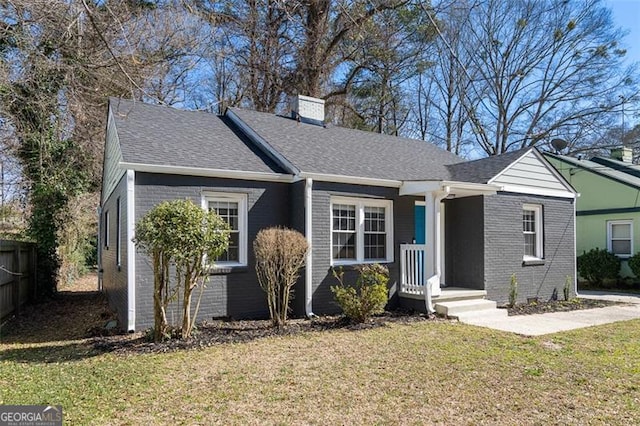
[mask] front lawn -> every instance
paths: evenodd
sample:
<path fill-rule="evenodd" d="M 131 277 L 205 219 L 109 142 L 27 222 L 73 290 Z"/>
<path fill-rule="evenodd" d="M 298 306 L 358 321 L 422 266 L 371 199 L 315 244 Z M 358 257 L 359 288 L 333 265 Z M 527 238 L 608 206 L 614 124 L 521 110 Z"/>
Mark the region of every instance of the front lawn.
<path fill-rule="evenodd" d="M 260 339 L 248 342 L 220 344 L 204 349 L 154 354 L 122 355 L 98 352 L 85 340 L 34 341 L 25 343 L 0 343 L 0 404 L 62 404 L 67 424 L 475 424 L 640 424 L 640 321 L 631 321 L 535 338 L 531 338 L 445 321 L 426 321 L 361 330 L 334 330 Z"/>

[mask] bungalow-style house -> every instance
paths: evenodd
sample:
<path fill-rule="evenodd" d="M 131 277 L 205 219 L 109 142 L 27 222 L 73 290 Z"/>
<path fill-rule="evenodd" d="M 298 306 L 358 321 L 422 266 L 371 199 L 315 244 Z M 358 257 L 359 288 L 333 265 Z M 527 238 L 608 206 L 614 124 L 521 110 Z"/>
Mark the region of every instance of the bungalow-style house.
<path fill-rule="evenodd" d="M 135 331 L 153 325 L 152 302 L 153 276 L 149 258 L 133 245 L 135 223 L 155 205 L 164 200 L 188 198 L 221 215 L 232 227 L 231 246 L 215 264 L 201 303 L 199 318 L 223 317 L 244 318 L 268 316 L 266 298 L 257 281 L 252 243 L 259 229 L 282 225 L 302 232 L 310 244 L 305 269 L 294 292 L 293 313 L 299 316 L 339 312 L 329 287 L 336 284 L 331 267 L 380 262 L 390 268 L 389 305 L 447 313 L 457 299 L 474 298 L 479 303 L 506 303 L 512 274 L 517 275 L 520 301 L 530 297 L 548 298 L 562 289 L 567 276 L 575 278 L 574 215 L 576 192 L 535 148 L 469 162 L 427 142 L 343 128 L 324 123 L 324 101 L 299 95 L 292 104 L 292 116 L 281 116 L 229 107 L 221 116 L 112 98 L 109 102 L 101 204 L 101 235 L 100 248 L 101 284 L 125 329 Z"/>
<path fill-rule="evenodd" d="M 567 156 L 548 153 L 544 154 L 550 162 L 580 194 L 576 206 L 576 248 L 578 256 L 594 248 L 606 249 L 618 256 L 622 261 L 621 276 L 626 277 L 634 277 L 626 260 L 640 250 L 640 166 L 632 164 L 632 149 L 624 147 L 612 150 L 612 158 L 594 157 L 589 160 L 585 160 Z"/>

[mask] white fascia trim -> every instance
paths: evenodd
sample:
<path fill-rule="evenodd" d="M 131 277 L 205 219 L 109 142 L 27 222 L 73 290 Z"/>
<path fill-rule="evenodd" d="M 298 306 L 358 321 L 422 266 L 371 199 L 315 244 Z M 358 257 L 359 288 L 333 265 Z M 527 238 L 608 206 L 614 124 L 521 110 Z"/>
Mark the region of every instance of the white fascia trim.
<path fill-rule="evenodd" d="M 372 178 L 342 175 L 300 172 L 299 175 L 302 179 L 310 178 L 316 181 L 362 185 L 385 187 L 401 188 L 402 181 L 398 180 L 392 180 Z"/>
<path fill-rule="evenodd" d="M 455 195 L 456 191 L 474 192 L 480 195 L 491 195 L 497 193 L 501 188 L 500 186 L 496 185 L 454 181 L 405 181 L 400 188 L 399 195 L 418 195 L 427 193 L 444 191 Z"/>
<path fill-rule="evenodd" d="M 127 283 L 128 305 L 128 319 L 127 330 L 131 332 L 135 331 L 136 313 L 136 284 L 135 251 L 136 249 L 134 241 L 135 233 L 135 171 L 130 169 L 126 173 L 127 179 L 126 183 L 127 191 Z"/>
<path fill-rule="evenodd" d="M 239 179 L 257 181 L 281 182 L 290 183 L 294 181 L 294 176 L 287 174 L 270 173 L 234 170 L 215 169 L 192 167 L 147 164 L 140 163 L 120 162 L 119 166 L 125 169 L 141 172 L 167 174 L 185 175 L 194 176 Z"/>
<path fill-rule="evenodd" d="M 292 174 L 295 175 L 299 174 L 300 170 L 295 166 L 256 132 L 237 115 L 230 109 L 227 109 L 225 115 L 231 119 L 241 130 L 248 137 L 261 148 L 269 156 L 286 170 Z"/>
<path fill-rule="evenodd" d="M 577 198 L 577 194 L 573 192 L 559 190 L 555 190 L 542 188 L 531 187 L 519 185 L 502 185 L 500 191 L 504 192 L 519 193 L 524 194 L 545 196 L 563 198 L 568 198 L 573 199 Z"/>

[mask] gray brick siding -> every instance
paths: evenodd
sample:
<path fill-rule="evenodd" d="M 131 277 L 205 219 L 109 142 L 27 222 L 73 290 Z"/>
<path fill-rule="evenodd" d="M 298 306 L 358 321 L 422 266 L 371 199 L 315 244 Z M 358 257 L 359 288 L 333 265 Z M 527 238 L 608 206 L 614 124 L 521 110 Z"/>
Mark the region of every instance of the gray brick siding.
<path fill-rule="evenodd" d="M 104 234 L 101 238 L 101 263 L 103 271 L 103 289 L 107 296 L 111 307 L 116 310 L 120 327 L 126 330 L 128 317 L 127 268 L 127 228 L 126 224 L 127 212 L 127 202 L 126 173 L 118 183 L 109 197 L 103 204 L 101 221 L 104 222 L 107 211 L 109 220 L 108 228 L 109 232 L 109 245 L 105 247 Z M 117 261 L 116 244 L 117 238 L 117 201 L 120 197 L 120 236 L 121 264 L 118 268 Z"/>
<path fill-rule="evenodd" d="M 445 280 L 447 285 L 477 289 L 484 289 L 484 219 L 483 196 L 477 196 L 449 200 L 445 200 Z"/>
<path fill-rule="evenodd" d="M 330 204 L 331 196 L 339 196 L 386 199 L 393 201 L 394 231 L 394 262 L 385 265 L 389 268 L 391 293 L 390 308 L 398 303 L 396 295 L 399 282 L 399 249 L 401 243 L 411 243 L 413 239 L 413 222 L 415 197 L 399 197 L 397 189 L 356 185 L 314 182 L 312 211 L 313 217 L 313 309 L 315 314 L 326 314 L 339 312 L 339 308 L 335 302 L 329 287 L 338 283 L 332 274 L 330 262 L 331 258 L 331 243 Z M 356 274 L 351 268 L 345 267 L 345 282 L 355 282 Z"/>
<path fill-rule="evenodd" d="M 182 199 L 189 198 L 199 205 L 203 191 L 226 192 L 248 194 L 248 267 L 226 273 L 212 275 L 202 297 L 198 320 L 205 320 L 214 317 L 250 318 L 268 318 L 268 310 L 264 293 L 257 282 L 252 244 L 258 231 L 263 228 L 273 226 L 288 226 L 289 222 L 290 202 L 289 197 L 290 185 L 286 184 L 265 182 L 142 173 L 136 173 L 136 222 L 154 206 L 165 200 Z M 149 257 L 137 250 L 136 259 L 136 329 L 143 329 L 153 326 L 153 275 Z M 173 309 L 169 314 L 169 318 L 179 319 L 179 311 Z"/>
<path fill-rule="evenodd" d="M 507 303 L 511 275 L 515 273 L 518 281 L 518 301 L 522 302 L 531 297 L 537 297 L 542 300 L 549 300 L 556 289 L 560 298 L 563 294 L 563 288 L 567 275 L 573 281 L 575 273 L 574 220 L 573 200 L 536 196 L 528 196 L 517 194 L 501 193 L 496 195 L 484 197 L 484 248 L 485 288 L 487 292 L 487 298 L 502 303 Z M 524 240 L 522 222 L 522 204 L 541 204 L 543 211 L 543 248 L 544 262 L 540 265 L 523 265 Z"/>

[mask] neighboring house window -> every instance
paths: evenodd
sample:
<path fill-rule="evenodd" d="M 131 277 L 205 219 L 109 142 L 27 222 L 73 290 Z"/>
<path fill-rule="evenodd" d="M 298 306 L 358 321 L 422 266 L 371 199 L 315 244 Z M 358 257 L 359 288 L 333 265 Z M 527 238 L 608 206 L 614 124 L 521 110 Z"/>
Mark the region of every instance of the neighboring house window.
<path fill-rule="evenodd" d="M 537 259 L 543 259 L 543 230 L 542 205 L 529 205 L 525 204 L 523 207 L 523 223 L 524 245 L 524 260 Z"/>
<path fill-rule="evenodd" d="M 109 211 L 105 211 L 104 216 L 103 228 L 104 234 L 104 239 L 103 237 L 104 242 L 104 246 L 107 250 L 109 247 L 109 242 L 110 244 L 109 237 L 109 231 L 110 227 L 109 222 Z"/>
<path fill-rule="evenodd" d="M 332 264 L 382 261 L 389 262 L 393 261 L 393 241 L 392 200 L 376 200 L 340 197 L 333 197 L 331 201 L 331 232 Z"/>
<path fill-rule="evenodd" d="M 633 255 L 633 220 L 619 220 L 615 221 L 607 221 L 607 247 L 610 252 L 620 257 L 629 257 Z"/>
<path fill-rule="evenodd" d="M 216 259 L 215 263 L 222 265 L 247 265 L 247 198 L 246 194 L 220 193 L 206 193 L 203 197 L 203 207 L 215 212 L 230 226 L 230 232 L 229 247 L 223 254 Z"/>
<path fill-rule="evenodd" d="M 121 265 L 121 203 L 120 198 L 117 198 L 116 205 L 116 252 L 117 266 L 120 267 Z"/>

